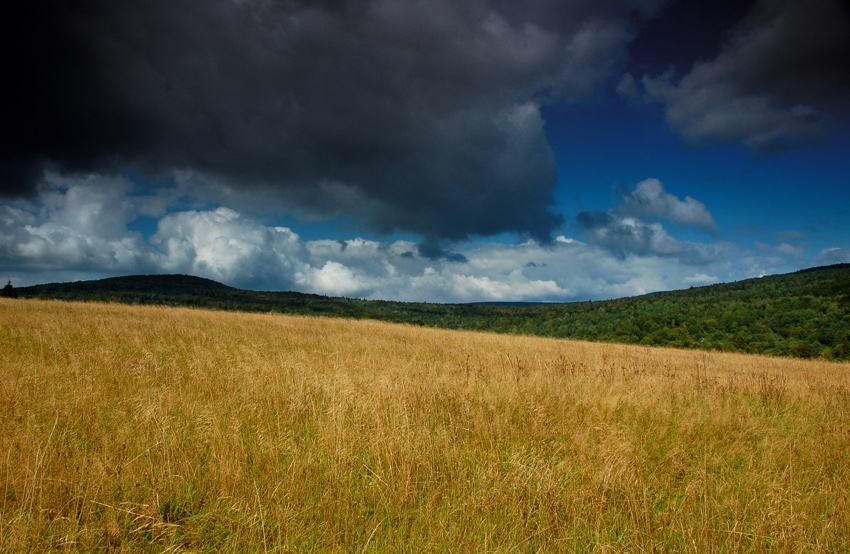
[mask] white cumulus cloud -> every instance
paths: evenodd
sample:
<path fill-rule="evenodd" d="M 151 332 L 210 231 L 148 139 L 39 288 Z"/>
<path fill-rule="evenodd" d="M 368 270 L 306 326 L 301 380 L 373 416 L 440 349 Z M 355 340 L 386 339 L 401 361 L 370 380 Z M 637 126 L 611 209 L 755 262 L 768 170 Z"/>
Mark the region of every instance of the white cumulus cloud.
<path fill-rule="evenodd" d="M 715 236 L 719 235 L 718 227 L 713 217 L 704 204 L 687 195 L 684 201 L 665 191 L 663 185 L 658 179 L 650 178 L 638 183 L 633 191 L 623 195 L 624 203 L 616 210 L 622 215 L 636 217 L 649 220 L 658 218 L 666 219 L 679 226 L 691 226 L 699 228 Z"/>

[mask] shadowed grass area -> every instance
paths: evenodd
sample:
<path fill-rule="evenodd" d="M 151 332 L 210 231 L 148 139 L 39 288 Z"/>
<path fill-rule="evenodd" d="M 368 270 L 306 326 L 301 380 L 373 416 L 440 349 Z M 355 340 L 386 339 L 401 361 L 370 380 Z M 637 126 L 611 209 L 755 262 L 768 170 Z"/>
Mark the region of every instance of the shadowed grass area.
<path fill-rule="evenodd" d="M 86 552 L 619 552 L 833 552 L 850 550 L 850 365 L 440 330 L 372 322 L 155 308 L 0 299 L 0 550 L 7 552 L 75 551 Z"/>

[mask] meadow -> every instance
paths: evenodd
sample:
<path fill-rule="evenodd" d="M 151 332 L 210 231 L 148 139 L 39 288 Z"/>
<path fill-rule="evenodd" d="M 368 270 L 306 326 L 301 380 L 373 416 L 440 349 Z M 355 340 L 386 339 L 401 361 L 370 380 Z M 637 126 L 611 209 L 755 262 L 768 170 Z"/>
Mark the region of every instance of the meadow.
<path fill-rule="evenodd" d="M 443 330 L 377 322 L 153 307 L 0 299 L 0 552 L 694 552 L 849 552 L 850 546 L 850 364 Z"/>

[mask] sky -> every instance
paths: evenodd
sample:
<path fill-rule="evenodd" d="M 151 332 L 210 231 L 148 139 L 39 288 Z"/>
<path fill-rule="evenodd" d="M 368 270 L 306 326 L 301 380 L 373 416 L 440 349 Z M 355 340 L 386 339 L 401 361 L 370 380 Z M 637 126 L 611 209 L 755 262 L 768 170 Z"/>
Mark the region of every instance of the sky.
<path fill-rule="evenodd" d="M 254 290 L 288 290 L 356 298 L 438 302 L 517 301 L 567 302 L 614 298 L 743 279 L 850 261 L 850 8 L 843 0 L 315 0 L 51 0 L 23 4 L 0 24 L 5 84 L 0 94 L 0 276 L 16 286 L 137 274 L 190 274 Z"/>

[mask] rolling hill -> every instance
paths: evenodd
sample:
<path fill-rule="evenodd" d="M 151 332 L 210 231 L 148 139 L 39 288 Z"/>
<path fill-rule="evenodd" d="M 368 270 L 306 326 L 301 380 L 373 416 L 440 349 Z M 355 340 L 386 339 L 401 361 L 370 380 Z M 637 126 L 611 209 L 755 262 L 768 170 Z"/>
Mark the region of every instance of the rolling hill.
<path fill-rule="evenodd" d="M 91 281 L 44 284 L 16 289 L 20 297 L 151 305 L 185 306 L 209 309 L 281 313 L 379 320 L 454 329 L 465 329 L 659 346 L 669 346 L 809 358 L 850 360 L 850 264 L 840 264 L 779 275 L 614 300 L 563 304 L 432 304 L 338 298 L 292 292 L 267 292 L 236 289 L 208 279 L 182 275 L 151 275 L 120 277 Z"/>

